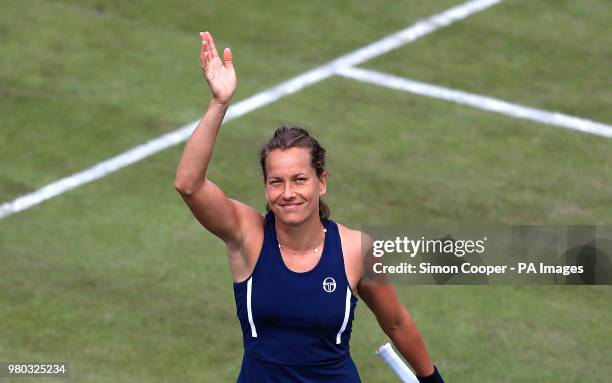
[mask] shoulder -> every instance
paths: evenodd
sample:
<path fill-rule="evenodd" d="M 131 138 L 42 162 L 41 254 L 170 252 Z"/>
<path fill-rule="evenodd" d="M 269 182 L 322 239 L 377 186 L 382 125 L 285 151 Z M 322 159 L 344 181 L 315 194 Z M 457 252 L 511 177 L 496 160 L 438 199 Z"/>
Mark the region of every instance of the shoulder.
<path fill-rule="evenodd" d="M 261 228 L 261 227 L 265 220 L 264 216 L 258 211 L 252 207 L 237 200 L 231 199 L 230 200 L 233 205 L 238 216 L 239 220 L 242 226 L 241 228 L 243 233 L 246 231 Z"/>
<path fill-rule="evenodd" d="M 344 254 L 344 259 L 349 261 L 354 267 L 358 268 L 359 280 L 363 273 L 363 266 L 367 256 L 372 248 L 372 238 L 366 233 L 362 231 L 349 228 L 341 224 L 337 223 L 340 234 L 340 239 L 342 243 L 342 251 Z"/>
<path fill-rule="evenodd" d="M 372 246 L 373 241 L 371 237 L 366 233 L 359 230 L 352 229 L 345 226 L 339 223 L 337 223 L 338 228 L 344 249 L 346 243 L 346 246 L 351 252 L 360 257 L 364 256 Z"/>
<path fill-rule="evenodd" d="M 242 252 L 251 253 L 245 250 L 253 246 L 257 247 L 258 242 L 263 242 L 263 234 L 265 221 L 265 217 L 258 211 L 252 207 L 239 201 L 233 199 L 229 199 L 234 206 L 240 227 L 240 239 L 238 243 L 234 244 L 228 244 L 228 247 L 242 250 Z"/>
<path fill-rule="evenodd" d="M 360 236 L 361 232 L 358 230 L 356 230 L 349 228 L 342 224 L 336 222 L 338 229 L 340 235 L 343 242 L 345 242 L 353 244 L 360 241 L 361 240 Z"/>
<path fill-rule="evenodd" d="M 247 205 L 236 200 L 230 199 L 235 208 L 236 212 L 239 217 L 240 227 L 240 240 L 235 243 L 226 243 L 229 259 L 229 264 L 232 277 L 234 282 L 244 281 L 251 275 L 257 262 L 264 240 L 264 235 L 265 217 L 255 209 Z"/>
<path fill-rule="evenodd" d="M 232 204 L 233 204 L 238 214 L 245 218 L 253 220 L 259 220 L 263 221 L 264 216 L 258 211 L 252 207 L 246 204 L 234 199 L 229 198 Z"/>
<path fill-rule="evenodd" d="M 371 246 L 372 241 L 371 237 L 362 231 L 351 229 L 341 224 L 337 223 L 342 246 L 343 256 L 345 262 L 345 266 L 348 278 L 352 288 L 356 292 L 360 281 L 364 275 L 364 264 L 365 258 Z"/>

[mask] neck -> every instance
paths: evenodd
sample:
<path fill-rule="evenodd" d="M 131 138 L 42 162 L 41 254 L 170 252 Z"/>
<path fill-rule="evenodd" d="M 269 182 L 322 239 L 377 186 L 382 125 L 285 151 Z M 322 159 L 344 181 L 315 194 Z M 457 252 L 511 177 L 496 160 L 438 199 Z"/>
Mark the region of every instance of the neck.
<path fill-rule="evenodd" d="M 297 225 L 285 225 L 279 220 L 275 220 L 275 225 L 277 236 L 279 241 L 295 250 L 311 250 L 320 245 L 324 238 L 323 227 L 318 215 L 318 214 Z"/>

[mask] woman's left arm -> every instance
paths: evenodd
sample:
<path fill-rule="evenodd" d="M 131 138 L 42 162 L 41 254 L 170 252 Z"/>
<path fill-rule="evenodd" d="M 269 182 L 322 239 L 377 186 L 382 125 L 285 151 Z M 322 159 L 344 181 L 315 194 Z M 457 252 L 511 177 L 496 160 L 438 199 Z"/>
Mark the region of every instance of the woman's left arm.
<path fill-rule="evenodd" d="M 369 279 L 363 269 L 360 270 L 361 277 L 357 286 L 358 294 L 374 314 L 381 328 L 392 341 L 395 346 L 412 367 L 420 382 L 444 383 L 443 379 L 432 362 L 426 348 L 425 343 L 412 317 L 400 301 L 393 285 L 387 281 L 385 276 L 375 276 L 376 281 Z M 374 259 L 372 253 L 372 239 L 366 235 L 361 237 L 362 246 L 359 252 L 362 257 L 361 267 L 368 267 Z"/>
<path fill-rule="evenodd" d="M 412 367 L 417 375 L 422 376 L 431 376 L 434 372 L 434 367 L 428 353 L 423 339 L 412 317 L 401 303 L 393 286 L 388 284 L 364 283 L 362 278 L 358 286 L 358 294 L 373 312 L 381 328 Z"/>

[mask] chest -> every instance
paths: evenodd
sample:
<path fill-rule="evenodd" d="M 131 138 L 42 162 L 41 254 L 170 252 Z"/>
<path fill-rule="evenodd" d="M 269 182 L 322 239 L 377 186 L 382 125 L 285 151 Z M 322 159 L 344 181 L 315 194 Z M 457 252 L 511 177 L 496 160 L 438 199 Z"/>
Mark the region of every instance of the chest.
<path fill-rule="evenodd" d="M 301 273 L 308 272 L 316 267 L 320 260 L 321 254 L 296 255 L 286 251 L 280 251 L 283 262 L 288 269 L 297 273 Z M 350 247 L 345 248 L 343 245 L 343 258 L 345 267 L 345 271 L 350 287 L 355 292 L 361 276 L 360 273 L 360 262 L 359 253 L 354 252 Z"/>
<path fill-rule="evenodd" d="M 307 272 L 315 268 L 319 262 L 321 257 L 320 252 L 316 253 L 302 254 L 292 254 L 291 252 L 280 249 L 282 260 L 286 267 L 293 271 L 297 273 L 302 273 Z"/>
<path fill-rule="evenodd" d="M 253 314 L 261 326 L 286 327 L 311 331 L 328 332 L 326 331 L 336 332 L 343 321 L 345 314 L 347 298 L 347 288 L 342 275 L 338 273 L 326 274 L 317 273 L 304 275 L 297 275 L 286 273 L 281 273 L 272 278 L 259 278 L 253 282 L 252 297 L 252 304 Z"/>
<path fill-rule="evenodd" d="M 249 241 L 245 244 L 244 253 L 239 253 L 234 257 L 230 257 L 230 268 L 235 281 L 245 280 L 252 272 L 257 262 L 264 239 L 264 233 L 263 230 L 255 236 L 249 238 Z M 350 286 L 353 292 L 357 293 L 357 286 L 362 276 L 363 270 L 361 259 L 360 246 L 350 242 L 356 240 L 349 236 L 347 232 L 341 229 L 339 234 L 341 239 L 341 245 L 346 275 Z M 282 260 L 287 268 L 295 272 L 300 273 L 307 272 L 315 268 L 321 257 L 322 249 L 318 255 L 305 257 L 292 255 L 281 251 Z"/>

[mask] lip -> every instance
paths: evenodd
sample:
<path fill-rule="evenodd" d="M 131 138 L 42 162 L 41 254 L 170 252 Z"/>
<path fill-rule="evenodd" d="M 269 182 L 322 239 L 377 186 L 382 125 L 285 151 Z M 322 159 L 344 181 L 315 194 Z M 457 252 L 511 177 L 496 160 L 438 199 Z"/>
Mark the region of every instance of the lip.
<path fill-rule="evenodd" d="M 282 208 L 286 210 L 295 210 L 304 203 L 295 203 L 297 204 L 292 204 L 280 205 L 281 207 Z"/>

